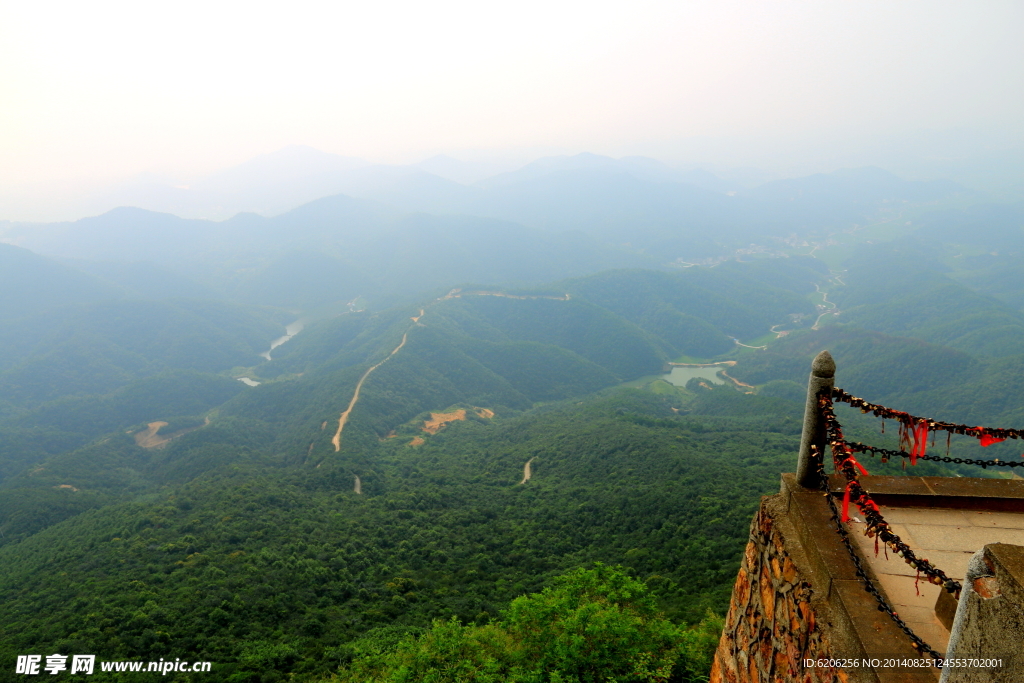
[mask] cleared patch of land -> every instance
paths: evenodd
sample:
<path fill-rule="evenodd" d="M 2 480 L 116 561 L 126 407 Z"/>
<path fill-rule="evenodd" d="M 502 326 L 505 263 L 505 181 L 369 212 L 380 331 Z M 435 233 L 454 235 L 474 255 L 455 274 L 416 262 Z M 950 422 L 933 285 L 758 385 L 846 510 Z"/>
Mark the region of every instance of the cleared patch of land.
<path fill-rule="evenodd" d="M 166 444 L 170 439 L 158 436 L 158 433 L 161 428 L 167 426 L 168 422 L 156 421 L 148 424 L 147 429 L 137 432 L 134 436 L 135 441 L 138 446 L 148 449 L 152 448 L 156 448 Z"/>
<path fill-rule="evenodd" d="M 210 424 L 210 418 L 206 417 L 203 424 L 198 426 L 192 427 L 167 434 L 159 434 L 160 430 L 169 424 L 164 421 L 157 421 L 148 423 L 147 428 L 138 432 L 134 435 L 134 439 L 137 445 L 146 449 L 162 448 L 173 439 L 201 428 Z"/>
<path fill-rule="evenodd" d="M 450 413 L 431 413 L 431 419 L 424 421 L 423 431 L 431 434 L 435 434 L 449 423 L 465 420 L 467 416 L 467 409 L 460 409 Z M 490 418 L 494 417 L 494 413 L 491 409 L 474 407 L 472 410 L 478 417 L 485 418 Z"/>

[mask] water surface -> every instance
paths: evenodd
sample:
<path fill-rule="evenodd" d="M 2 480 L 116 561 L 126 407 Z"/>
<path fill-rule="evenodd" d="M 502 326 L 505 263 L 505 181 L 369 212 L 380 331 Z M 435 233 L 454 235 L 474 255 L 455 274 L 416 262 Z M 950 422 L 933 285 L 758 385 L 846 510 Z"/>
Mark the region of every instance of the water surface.
<path fill-rule="evenodd" d="M 725 369 L 723 366 L 708 366 L 704 367 L 694 366 L 673 366 L 671 372 L 664 376 L 664 379 L 676 386 L 684 387 L 692 378 L 699 378 L 707 382 L 718 384 L 725 384 L 727 381 L 717 375 L 719 371 Z"/>

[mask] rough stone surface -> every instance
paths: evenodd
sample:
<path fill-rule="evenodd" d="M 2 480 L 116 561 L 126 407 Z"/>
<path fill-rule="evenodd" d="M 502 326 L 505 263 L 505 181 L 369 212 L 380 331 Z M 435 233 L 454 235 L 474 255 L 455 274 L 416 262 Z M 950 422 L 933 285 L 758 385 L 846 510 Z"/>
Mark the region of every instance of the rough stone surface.
<path fill-rule="evenodd" d="M 829 642 L 819 626 L 819 619 L 811 602 L 814 589 L 786 550 L 786 542 L 769 508 L 763 504 L 751 524 L 750 537 L 734 587 L 732 598 L 710 677 L 711 683 L 770 682 L 790 682 L 809 683 L 847 681 L 847 673 L 837 668 L 804 667 L 804 660 L 830 657 Z"/>
<path fill-rule="evenodd" d="M 1010 683 L 1024 680 L 1024 590 L 1021 583 L 1024 578 L 1024 547 L 999 543 L 987 545 L 976 553 L 969 564 L 961 597 L 954 620 L 947 657 L 972 662 L 969 666 L 944 669 L 941 679 L 942 683 Z M 993 659 L 999 660 L 998 666 L 983 666 Z"/>
<path fill-rule="evenodd" d="M 949 642 L 949 652 L 971 652 L 973 657 L 1009 655 L 1014 665 L 999 671 L 976 669 L 956 683 L 1024 680 L 1024 622 L 1024 547 L 1015 544 L 1024 530 L 1024 480 L 916 477 L 861 477 L 863 485 L 871 490 L 894 531 L 898 532 L 919 557 L 930 557 L 952 577 L 963 580 L 965 600 L 938 600 L 939 588 L 918 578 L 916 572 L 882 546 L 876 556 L 875 539 L 864 536 L 859 518 L 845 525 L 865 574 L 861 577 L 835 529 L 835 521 L 821 492 L 800 486 L 794 474 L 782 474 L 779 495 L 764 498 L 755 517 L 712 670 L 712 681 L 744 682 L 749 681 L 847 681 L 851 683 L 936 683 L 940 673 L 932 660 L 915 651 L 910 638 L 865 589 L 866 580 L 916 633 L 941 653 L 945 650 L 954 611 L 960 622 L 960 643 Z M 843 670 L 803 666 L 806 659 L 844 659 Z M 968 557 L 986 542 L 984 561 L 967 577 Z M 841 497 L 846 484 L 833 476 L 828 483 L 834 497 Z"/>

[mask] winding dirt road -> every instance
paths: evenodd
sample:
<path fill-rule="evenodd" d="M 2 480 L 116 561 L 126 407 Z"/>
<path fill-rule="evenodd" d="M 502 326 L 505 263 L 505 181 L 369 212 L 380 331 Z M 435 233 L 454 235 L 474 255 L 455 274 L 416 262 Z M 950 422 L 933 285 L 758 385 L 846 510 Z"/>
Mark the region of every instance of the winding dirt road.
<path fill-rule="evenodd" d="M 822 295 L 823 304 L 827 304 L 832 307 L 819 315 L 811 329 L 814 330 L 819 330 L 819 324 L 822 318 L 828 315 L 832 315 L 838 313 L 836 303 L 827 301 L 827 296 L 828 292 L 823 292 L 817 284 L 815 283 L 816 291 Z"/>
<path fill-rule="evenodd" d="M 524 300 L 548 299 L 551 300 L 568 301 L 572 298 L 568 292 L 562 296 L 546 295 L 515 295 L 497 291 L 471 291 L 465 292 L 460 289 L 453 289 L 438 301 L 466 296 L 492 296 Z"/>
<path fill-rule="evenodd" d="M 737 338 L 733 338 L 734 343 L 738 346 L 746 348 L 761 350 L 767 349 L 767 346 L 754 346 L 748 345 L 741 343 Z"/>
<path fill-rule="evenodd" d="M 358 401 L 363 384 L 369 375 L 393 356 L 404 347 L 407 341 L 409 329 L 403 335 L 401 343 L 384 359 L 364 372 L 357 384 L 353 395 L 346 409 L 340 414 L 338 427 L 332 439 L 332 443 L 337 453 L 341 451 L 341 435 L 351 413 Z M 437 299 L 431 305 L 438 302 L 467 295 L 484 296 L 495 296 L 519 299 L 549 299 L 565 301 L 571 300 L 570 294 L 566 293 L 563 297 L 538 295 L 512 295 L 495 291 L 476 291 L 464 292 L 460 289 L 453 289 L 446 295 Z M 410 317 L 414 324 L 422 326 L 420 320 L 425 314 L 425 309 L 420 309 L 419 316 Z M 354 300 L 349 304 L 352 308 Z"/>
<path fill-rule="evenodd" d="M 336 452 L 340 452 L 341 440 L 341 435 L 348 418 L 353 409 L 358 401 L 361 389 L 365 381 L 370 374 L 401 350 L 407 342 L 408 334 L 407 330 L 403 335 L 401 342 L 386 358 L 366 370 L 357 383 L 354 393 L 346 410 L 341 413 L 339 419 L 339 424 L 336 432 L 332 439 L 332 443 Z"/>

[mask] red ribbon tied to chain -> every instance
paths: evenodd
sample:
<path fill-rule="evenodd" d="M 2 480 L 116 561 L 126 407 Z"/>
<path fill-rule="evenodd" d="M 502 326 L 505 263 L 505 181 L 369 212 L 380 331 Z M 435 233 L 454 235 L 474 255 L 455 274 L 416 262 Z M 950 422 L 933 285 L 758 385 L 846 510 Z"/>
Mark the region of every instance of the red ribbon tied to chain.
<path fill-rule="evenodd" d="M 925 455 L 927 447 L 927 442 L 929 427 L 928 422 L 923 420 L 913 427 L 913 442 L 910 453 L 910 464 L 915 466 L 917 457 Z"/>
<path fill-rule="evenodd" d="M 858 460 L 851 456 L 847 458 L 847 462 L 852 463 L 860 472 L 863 476 L 867 476 L 870 474 Z"/>
<path fill-rule="evenodd" d="M 844 523 L 848 522 L 850 518 L 848 513 L 850 500 L 850 488 L 855 482 L 854 480 L 850 480 L 845 488 L 842 509 L 841 521 Z"/>
<path fill-rule="evenodd" d="M 982 447 L 986 447 L 992 444 L 1000 442 L 1005 441 L 1005 438 L 997 438 L 987 433 L 983 433 L 979 438 Z"/>

